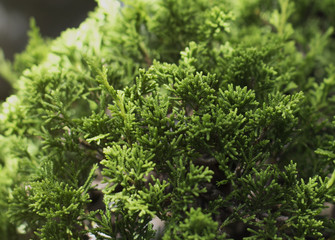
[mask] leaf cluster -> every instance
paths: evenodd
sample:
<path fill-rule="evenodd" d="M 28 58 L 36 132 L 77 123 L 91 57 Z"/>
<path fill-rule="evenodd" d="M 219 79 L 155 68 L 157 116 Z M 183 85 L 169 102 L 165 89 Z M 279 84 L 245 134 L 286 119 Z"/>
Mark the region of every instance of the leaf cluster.
<path fill-rule="evenodd" d="M 1 59 L 0 74 L 13 84 L 16 93 L 2 103 L 0 111 L 0 232 L 5 239 L 190 239 L 324 239 L 335 235 L 333 215 L 322 216 L 325 206 L 334 204 L 334 108 L 335 75 L 333 47 L 329 44 L 333 38 L 333 17 L 329 11 L 332 1 L 318 2 L 306 0 L 251 1 L 155 0 L 128 1 L 100 0 L 99 5 L 77 29 L 65 30 L 59 38 L 45 40 L 40 35 L 35 23 L 31 21 L 30 41 L 25 52 L 17 55 L 13 64 Z M 306 8 L 312 3 L 316 6 L 311 10 Z M 163 226 L 158 229 L 157 220 Z"/>

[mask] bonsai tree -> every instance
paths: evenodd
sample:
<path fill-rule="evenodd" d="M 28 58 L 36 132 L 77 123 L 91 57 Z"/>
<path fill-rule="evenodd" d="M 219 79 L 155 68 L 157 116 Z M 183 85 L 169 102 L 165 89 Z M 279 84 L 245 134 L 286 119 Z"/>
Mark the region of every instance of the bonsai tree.
<path fill-rule="evenodd" d="M 205 239 L 328 239 L 335 235 L 334 215 L 327 207 L 333 207 L 335 172 L 334 110 L 335 77 L 333 35 L 334 1 L 290 0 L 237 0 L 147 0 L 133 1 L 99 0 L 99 5 L 77 29 L 66 30 L 57 39 L 43 39 L 35 22 L 31 21 L 30 40 L 25 51 L 17 56 L 12 64 L 1 57 L 0 72 L 12 85 L 15 91 L 0 107 L 0 233 L 3 239 Z"/>

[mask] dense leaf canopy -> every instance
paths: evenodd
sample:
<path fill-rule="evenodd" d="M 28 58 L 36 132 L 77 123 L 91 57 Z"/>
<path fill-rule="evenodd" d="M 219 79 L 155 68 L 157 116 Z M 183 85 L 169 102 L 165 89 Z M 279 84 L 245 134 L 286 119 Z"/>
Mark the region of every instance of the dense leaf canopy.
<path fill-rule="evenodd" d="M 335 4 L 333 0 L 314 1 L 310 0 L 252 0 L 147 0 L 133 1 L 99 0 L 99 5 L 77 29 L 66 30 L 56 39 L 43 39 L 35 22 L 31 21 L 30 40 L 25 52 L 17 54 L 13 63 L 0 58 L 0 74 L 14 86 L 15 93 L 2 103 L 0 111 L 0 235 L 4 240 L 21 239 L 194 239 L 324 239 L 335 236 L 335 216 L 322 210 L 335 203 L 335 171 L 334 108 L 335 78 L 333 34 Z M 162 225 L 158 229 L 157 218 Z"/>

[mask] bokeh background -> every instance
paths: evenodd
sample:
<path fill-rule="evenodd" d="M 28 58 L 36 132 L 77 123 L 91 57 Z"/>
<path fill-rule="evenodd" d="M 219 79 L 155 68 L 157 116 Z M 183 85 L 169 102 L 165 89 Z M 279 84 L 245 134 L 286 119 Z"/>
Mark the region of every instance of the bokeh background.
<path fill-rule="evenodd" d="M 70 27 L 77 27 L 87 16 L 88 12 L 94 9 L 96 5 L 95 0 L 0 0 L 0 47 L 4 52 L 6 58 L 13 61 L 15 54 L 23 51 L 27 43 L 27 33 L 29 26 L 29 21 L 31 17 L 35 18 L 37 25 L 40 29 L 42 36 L 56 38 L 60 33 L 62 31 Z M 11 90 L 10 85 L 0 78 L 0 101 L 4 100 L 10 94 Z"/>

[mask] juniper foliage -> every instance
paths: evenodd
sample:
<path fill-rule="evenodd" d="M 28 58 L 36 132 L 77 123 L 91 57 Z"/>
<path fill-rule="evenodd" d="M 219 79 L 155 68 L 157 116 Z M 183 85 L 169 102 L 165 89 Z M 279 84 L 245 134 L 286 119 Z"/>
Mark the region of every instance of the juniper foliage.
<path fill-rule="evenodd" d="M 12 64 L 0 56 L 0 72 L 14 87 L 15 93 L 2 103 L 0 113 L 0 234 L 3 239 L 204 239 L 324 239 L 335 236 L 335 223 L 333 213 L 324 214 L 324 209 L 334 204 L 335 156 L 334 102 L 335 80 L 333 30 L 334 20 L 334 1 L 244 0 L 151 0 L 129 1 L 99 0 L 99 5 L 78 28 L 66 30 L 57 39 L 43 39 L 35 23 L 31 20 L 30 40 L 25 51 L 17 56 Z M 159 230 L 153 219 L 159 219 L 164 226 Z"/>

